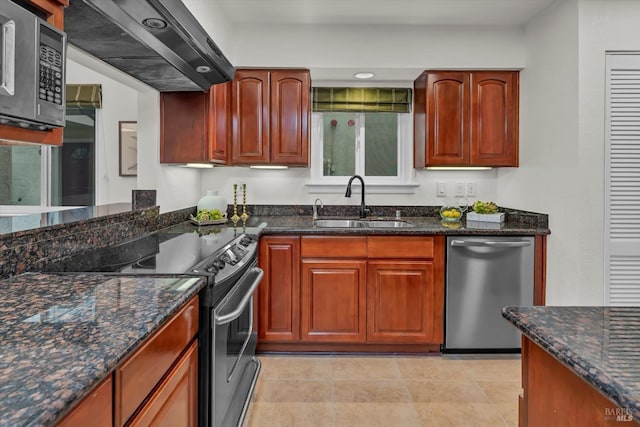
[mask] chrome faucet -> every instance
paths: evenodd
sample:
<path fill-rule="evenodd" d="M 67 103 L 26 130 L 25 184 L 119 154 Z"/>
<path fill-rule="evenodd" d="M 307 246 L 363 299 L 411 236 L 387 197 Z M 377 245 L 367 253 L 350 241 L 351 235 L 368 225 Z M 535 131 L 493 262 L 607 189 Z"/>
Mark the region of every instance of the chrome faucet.
<path fill-rule="evenodd" d="M 349 179 L 346 190 L 345 197 L 351 197 L 351 186 L 354 179 L 359 179 L 361 183 L 361 201 L 360 214 L 360 218 L 366 218 L 366 213 L 368 210 L 365 204 L 365 185 L 364 181 L 362 177 L 358 175 L 354 175 Z"/>
<path fill-rule="evenodd" d="M 323 206 L 321 199 L 317 198 L 314 203 L 313 208 L 313 220 L 317 220 L 318 218 L 318 211 L 317 213 L 318 205 L 318 201 L 320 205 L 319 207 L 322 208 Z"/>

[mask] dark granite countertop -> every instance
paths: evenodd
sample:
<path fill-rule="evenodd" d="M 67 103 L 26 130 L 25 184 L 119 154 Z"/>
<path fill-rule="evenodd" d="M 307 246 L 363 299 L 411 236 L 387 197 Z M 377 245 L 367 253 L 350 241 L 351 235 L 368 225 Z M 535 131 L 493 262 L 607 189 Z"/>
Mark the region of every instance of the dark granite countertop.
<path fill-rule="evenodd" d="M 332 234 L 355 235 L 373 234 L 380 235 L 436 235 L 545 235 L 551 232 L 545 223 L 541 224 L 517 220 L 506 221 L 500 224 L 490 223 L 469 223 L 465 220 L 453 224 L 443 223 L 438 217 L 426 216 L 404 217 L 400 219 L 415 225 L 411 227 L 385 228 L 327 228 L 314 226 L 312 216 L 293 215 L 267 215 L 251 216 L 244 224 L 241 220 L 234 226 L 240 231 L 263 234 L 303 234 L 328 235 Z M 172 232 L 197 232 L 201 234 L 209 234 L 226 227 L 234 227 L 233 222 L 229 221 L 225 225 L 199 227 L 189 222 L 183 222 L 162 230 Z M 321 216 L 320 219 L 360 219 L 356 216 L 342 216 L 338 217 L 328 216 Z M 366 220 L 395 219 L 392 217 L 379 217 L 371 216 Z"/>
<path fill-rule="evenodd" d="M 640 419 L 640 307 L 505 307 L 502 312 L 503 317 L 509 320 L 529 338 L 617 405 L 632 412 L 634 419 Z"/>
<path fill-rule="evenodd" d="M 28 273 L 0 281 L 0 336 L 2 343 L 0 350 L 0 426 L 50 426 L 75 403 L 81 399 L 162 324 L 176 312 L 204 286 L 203 280 L 196 278 L 120 277 L 95 275 L 51 275 Z"/>

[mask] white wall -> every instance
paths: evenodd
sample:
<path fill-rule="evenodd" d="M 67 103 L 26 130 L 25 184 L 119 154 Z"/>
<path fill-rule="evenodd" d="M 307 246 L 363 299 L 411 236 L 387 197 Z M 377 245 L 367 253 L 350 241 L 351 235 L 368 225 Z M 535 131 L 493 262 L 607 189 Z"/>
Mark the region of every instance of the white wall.
<path fill-rule="evenodd" d="M 577 209 L 579 198 L 579 191 L 578 96 L 578 0 L 563 0 L 557 2 L 530 21 L 526 28 L 526 43 L 527 61 L 525 69 L 521 72 L 520 131 L 520 168 L 499 169 L 497 176 L 498 203 L 549 214 L 552 233 L 548 240 L 547 281 L 547 303 L 551 305 L 577 303 L 579 294 L 578 281 L 578 270 L 580 266 L 579 243 L 582 237 L 579 232 L 580 213 Z"/>

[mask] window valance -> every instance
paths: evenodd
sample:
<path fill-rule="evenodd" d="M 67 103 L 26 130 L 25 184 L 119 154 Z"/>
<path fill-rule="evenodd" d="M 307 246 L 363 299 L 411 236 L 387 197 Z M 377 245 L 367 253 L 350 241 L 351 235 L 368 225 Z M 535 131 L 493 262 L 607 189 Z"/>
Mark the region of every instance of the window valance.
<path fill-rule="evenodd" d="M 411 88 L 369 88 L 323 87 L 312 87 L 312 107 L 313 111 L 320 112 L 342 111 L 343 112 L 385 112 L 408 113 L 411 109 Z"/>
<path fill-rule="evenodd" d="M 101 84 L 66 84 L 66 106 L 69 107 L 92 108 L 101 108 L 101 103 L 102 99 L 101 92 Z"/>

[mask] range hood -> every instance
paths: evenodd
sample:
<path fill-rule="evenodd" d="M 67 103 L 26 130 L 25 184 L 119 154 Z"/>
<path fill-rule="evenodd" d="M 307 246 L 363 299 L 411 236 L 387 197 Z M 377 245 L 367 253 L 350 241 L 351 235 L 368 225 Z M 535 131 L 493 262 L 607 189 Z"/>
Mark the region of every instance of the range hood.
<path fill-rule="evenodd" d="M 235 69 L 180 0 L 72 0 L 65 12 L 65 30 L 69 43 L 161 91 L 206 91 L 214 84 L 232 80 Z"/>

